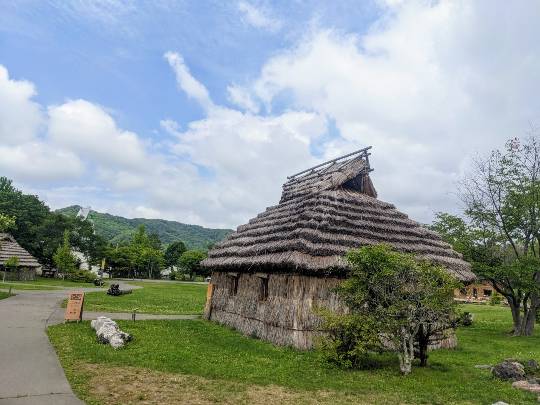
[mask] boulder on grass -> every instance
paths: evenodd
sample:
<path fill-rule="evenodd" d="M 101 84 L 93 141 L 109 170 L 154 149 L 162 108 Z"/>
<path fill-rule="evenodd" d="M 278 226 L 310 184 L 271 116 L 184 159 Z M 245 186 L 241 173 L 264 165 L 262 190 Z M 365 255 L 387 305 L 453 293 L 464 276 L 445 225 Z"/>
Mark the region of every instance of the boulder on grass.
<path fill-rule="evenodd" d="M 494 366 L 492 370 L 492 374 L 496 377 L 500 379 L 513 381 L 524 380 L 526 377 L 524 366 L 518 362 L 513 360 L 506 360 Z"/>
<path fill-rule="evenodd" d="M 123 346 L 132 339 L 131 335 L 120 330 L 117 323 L 109 318 L 105 317 L 98 317 L 97 319 L 91 321 L 91 326 L 96 332 L 97 340 L 101 343 L 105 344 L 109 344 L 115 349 Z"/>
<path fill-rule="evenodd" d="M 536 383 L 525 380 L 520 380 L 522 381 L 517 381 L 512 384 L 512 387 L 531 392 L 536 394 L 540 394 L 540 385 Z"/>

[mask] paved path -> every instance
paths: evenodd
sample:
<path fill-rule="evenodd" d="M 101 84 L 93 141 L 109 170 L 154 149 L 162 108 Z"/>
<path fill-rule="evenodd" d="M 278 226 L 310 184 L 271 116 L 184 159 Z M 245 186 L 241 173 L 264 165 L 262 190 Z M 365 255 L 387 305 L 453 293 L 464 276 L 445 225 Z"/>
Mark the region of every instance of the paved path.
<path fill-rule="evenodd" d="M 63 322 L 64 309 L 59 308 L 61 301 L 67 297 L 67 293 L 74 289 L 40 291 L 30 290 L 18 291 L 16 296 L 0 300 L 0 405 L 79 405 L 84 404 L 74 394 L 65 376 L 62 368 L 45 332 L 47 325 Z M 137 314 L 137 319 L 195 319 L 199 316 L 165 315 L 155 315 Z M 102 315 L 109 316 L 115 319 L 131 319 L 131 313 L 104 313 L 86 312 L 83 319 L 90 319 Z M 75 289 L 86 291 L 105 291 L 102 289 Z M 121 284 L 121 288 L 133 288 L 130 286 Z"/>

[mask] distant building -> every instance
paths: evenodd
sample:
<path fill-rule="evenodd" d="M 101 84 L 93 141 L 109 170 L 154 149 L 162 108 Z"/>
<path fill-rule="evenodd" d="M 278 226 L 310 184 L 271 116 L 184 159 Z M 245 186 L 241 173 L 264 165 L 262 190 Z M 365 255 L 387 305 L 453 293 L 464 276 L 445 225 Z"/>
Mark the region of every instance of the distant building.
<path fill-rule="evenodd" d="M 454 295 L 456 300 L 461 302 L 480 303 L 485 302 L 490 300 L 495 293 L 493 286 L 489 283 L 485 282 L 486 283 L 476 283 L 465 285 L 463 288 L 455 290 Z"/>
<path fill-rule="evenodd" d="M 461 281 L 470 282 L 475 279 L 469 264 L 434 232 L 413 221 L 390 204 L 379 200 L 369 175 L 371 170 L 367 150 L 362 150 L 328 162 L 289 177 L 284 185 L 280 202 L 243 225 L 222 242 L 216 244 L 202 265 L 212 271 L 205 314 L 206 318 L 231 326 L 250 336 L 256 336 L 277 344 L 305 348 L 311 347 L 321 321 L 313 311 L 319 306 L 339 311 L 345 308 L 332 289 L 348 275 L 348 265 L 343 255 L 352 248 L 383 243 L 403 252 L 412 253 L 441 265 L 451 274 Z M 456 341 L 450 336 L 440 338 L 437 347 L 451 347 Z"/>
<path fill-rule="evenodd" d="M 5 278 L 7 280 L 35 280 L 36 272 L 41 269 L 41 265 L 39 263 L 32 255 L 19 245 L 15 239 L 10 235 L 6 233 L 0 233 L 0 280 Z M 18 264 L 16 269 L 8 271 L 5 266 L 7 261 L 12 258 L 18 258 Z"/>

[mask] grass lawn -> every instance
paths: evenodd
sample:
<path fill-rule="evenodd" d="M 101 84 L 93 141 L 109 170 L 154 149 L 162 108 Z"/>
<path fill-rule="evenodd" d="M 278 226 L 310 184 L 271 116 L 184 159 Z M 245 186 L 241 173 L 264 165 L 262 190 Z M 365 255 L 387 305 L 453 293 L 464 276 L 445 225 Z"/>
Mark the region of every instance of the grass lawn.
<path fill-rule="evenodd" d="M 0 300 L 7 298 L 11 296 L 8 292 L 2 291 L 0 291 Z"/>
<path fill-rule="evenodd" d="M 0 289 L 8 289 L 11 285 L 13 289 L 22 290 L 54 290 L 64 288 L 93 288 L 95 287 L 93 283 L 86 283 L 76 282 L 54 278 L 48 278 L 36 277 L 36 279 L 32 281 L 6 281 L 5 283 L 0 280 Z"/>
<path fill-rule="evenodd" d="M 206 296 L 207 285 L 203 284 L 197 284 L 166 282 L 129 282 L 130 285 L 136 285 L 144 288 L 138 289 L 134 289 L 131 294 L 119 296 L 108 296 L 105 291 L 88 293 L 85 296 L 84 310 L 89 311 L 118 312 L 131 312 L 134 308 L 138 308 L 138 313 L 163 314 L 200 314 L 203 312 Z"/>
<path fill-rule="evenodd" d="M 518 338 L 507 336 L 511 323 L 510 313 L 506 308 L 468 305 L 464 308 L 475 314 L 474 326 L 458 330 L 459 348 L 454 350 L 441 350 L 430 353 L 429 367 L 423 369 L 416 367 L 410 376 L 404 377 L 399 374 L 397 360 L 391 355 L 379 356 L 379 367 L 369 370 L 347 371 L 325 367 L 315 351 L 303 352 L 288 348 L 280 348 L 259 340 L 248 338 L 228 328 L 202 320 L 188 321 L 123 321 L 118 324 L 135 338 L 124 348 L 116 351 L 109 346 L 98 344 L 88 322 L 56 325 L 48 329 L 49 336 L 58 353 L 68 379 L 79 396 L 90 404 L 149 403 L 243 403 L 247 404 L 280 403 L 299 403 L 414 404 L 491 404 L 497 401 L 504 401 L 511 404 L 537 403 L 537 396 L 512 388 L 510 383 L 494 379 L 488 370 L 474 368 L 478 364 L 493 364 L 509 357 L 521 359 L 540 358 L 540 332 L 531 337 Z"/>

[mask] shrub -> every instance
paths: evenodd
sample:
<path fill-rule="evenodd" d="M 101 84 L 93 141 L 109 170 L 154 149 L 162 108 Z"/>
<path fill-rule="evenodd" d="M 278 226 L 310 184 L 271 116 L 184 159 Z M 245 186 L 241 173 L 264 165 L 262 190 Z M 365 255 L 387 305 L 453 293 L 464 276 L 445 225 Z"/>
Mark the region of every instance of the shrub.
<path fill-rule="evenodd" d="M 65 274 L 65 279 L 70 281 L 77 282 L 93 283 L 96 278 L 95 274 L 89 271 L 85 270 L 78 270 Z"/>
<path fill-rule="evenodd" d="M 473 322 L 473 316 L 470 312 L 466 311 L 464 312 L 463 312 L 459 315 L 458 324 L 462 326 L 471 326 Z"/>
<path fill-rule="evenodd" d="M 496 292 L 490 297 L 489 304 L 493 306 L 498 305 L 500 305 L 502 301 L 502 296 Z"/>
<path fill-rule="evenodd" d="M 323 319 L 322 330 L 326 331 L 326 335 L 319 338 L 317 344 L 323 359 L 330 364 L 343 368 L 361 368 L 369 365 L 369 355 L 375 352 L 381 352 L 383 348 L 378 335 L 377 323 L 371 318 L 362 315 L 352 314 L 335 314 L 328 311 L 320 311 L 319 314 Z"/>

